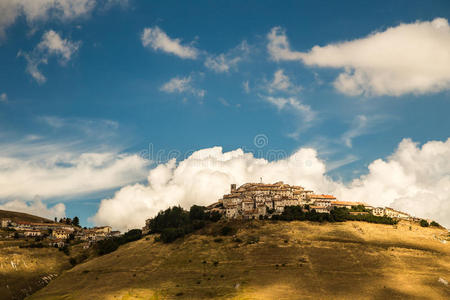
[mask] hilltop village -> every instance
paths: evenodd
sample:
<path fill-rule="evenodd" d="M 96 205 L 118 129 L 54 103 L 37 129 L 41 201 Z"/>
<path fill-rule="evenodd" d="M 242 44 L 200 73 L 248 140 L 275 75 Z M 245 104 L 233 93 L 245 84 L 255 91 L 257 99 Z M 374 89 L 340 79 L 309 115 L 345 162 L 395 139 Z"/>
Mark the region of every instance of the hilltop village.
<path fill-rule="evenodd" d="M 287 206 L 300 206 L 307 210 L 314 210 L 318 213 L 325 213 L 329 214 L 332 209 L 341 207 L 351 209 L 351 214 L 372 214 L 376 216 L 384 216 L 399 219 L 418 221 L 421 219 L 415 218 L 406 213 L 387 207 L 374 207 L 363 202 L 357 202 L 339 201 L 332 195 L 315 194 L 310 190 L 306 190 L 300 186 L 285 184 L 281 181 L 273 184 L 255 183 L 247 183 L 237 188 L 235 184 L 231 184 L 231 189 L 229 194 L 225 194 L 222 199 L 208 207 L 209 211 L 217 211 L 223 214 L 226 218 L 233 219 L 251 219 L 267 217 L 282 213 Z"/>
<path fill-rule="evenodd" d="M 80 241 L 85 249 L 90 247 L 94 243 L 111 237 L 120 236 L 120 231 L 112 231 L 111 226 L 105 226 L 90 228 L 83 228 L 71 224 L 70 219 L 63 218 L 58 222 L 37 222 L 17 221 L 7 218 L 0 219 L 1 228 L 8 232 L 7 238 L 13 239 L 30 238 L 35 238 L 36 240 L 48 242 L 48 246 L 53 246 L 61 248 L 65 246 L 70 240 Z"/>

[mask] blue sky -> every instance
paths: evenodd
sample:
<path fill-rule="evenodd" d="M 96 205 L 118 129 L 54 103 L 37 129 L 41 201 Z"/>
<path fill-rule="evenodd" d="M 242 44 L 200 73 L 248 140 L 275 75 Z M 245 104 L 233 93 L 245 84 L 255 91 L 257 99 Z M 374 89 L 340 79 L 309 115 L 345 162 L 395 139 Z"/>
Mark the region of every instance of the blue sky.
<path fill-rule="evenodd" d="M 147 182 L 147 172 L 159 164 L 135 160 L 153 146 L 154 152 L 175 150 L 182 155 L 189 152 L 221 145 L 224 152 L 240 148 L 257 151 L 256 156 L 263 156 L 271 149 L 282 150 L 289 155 L 302 148 L 312 147 L 327 167 L 326 177 L 346 185 L 354 179 L 369 173 L 368 166 L 379 158 L 386 160 L 406 137 L 421 146 L 431 141 L 445 142 L 449 136 L 450 84 L 448 71 L 440 70 L 415 82 L 420 74 L 425 74 L 422 57 L 437 57 L 437 67 L 450 61 L 440 54 L 449 51 L 446 28 L 450 10 L 449 1 L 281 1 L 242 1 L 185 3 L 178 1 L 108 1 L 78 0 L 68 7 L 53 4 L 42 9 L 0 0 L 0 67 L 0 149 L 7 192 L 0 194 L 0 201 L 5 204 L 26 202 L 25 210 L 36 201 L 45 206 L 42 215 L 60 214 L 62 210 L 50 210 L 57 203 L 63 203 L 68 216 L 80 215 L 84 224 L 93 224 L 91 217 L 96 213 L 101 199 L 114 197 L 114 193 L 124 186 Z M 420 30 L 440 31 L 429 44 L 441 47 L 397 54 L 397 43 L 386 45 L 388 38 L 372 39 L 376 33 L 388 33 L 389 29 L 397 29 L 394 40 L 405 39 L 401 44 L 414 44 L 423 37 Z M 371 50 L 363 57 L 354 57 L 352 47 L 369 44 Z M 263 134 L 269 143 L 261 149 L 254 145 L 254 137 Z M 76 177 L 80 182 L 73 186 L 57 176 Z M 49 192 L 51 182 L 62 187 L 60 192 Z M 107 177 L 109 182 L 97 181 L 88 176 Z M 121 165 L 110 169 L 118 161 L 130 159 Z M 21 174 L 5 172 L 17 167 Z M 418 23 L 418 29 L 404 26 Z M 327 45 L 335 45 L 339 50 L 328 49 Z M 396 64 L 398 56 L 405 64 Z M 312 50 L 315 45 L 320 47 L 317 53 Z M 439 176 L 448 176 L 445 169 Z M 85 153 L 100 155 L 93 158 Z M 83 176 L 90 184 L 83 184 Z M 100 169 L 106 173 L 94 173 Z"/>

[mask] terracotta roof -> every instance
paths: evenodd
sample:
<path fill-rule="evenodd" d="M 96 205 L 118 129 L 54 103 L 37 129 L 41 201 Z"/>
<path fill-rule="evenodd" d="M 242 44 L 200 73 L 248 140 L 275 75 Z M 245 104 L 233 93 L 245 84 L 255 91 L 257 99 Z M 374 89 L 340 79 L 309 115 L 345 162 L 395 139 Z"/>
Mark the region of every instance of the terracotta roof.
<path fill-rule="evenodd" d="M 365 205 L 365 204 L 361 202 L 357 202 L 341 201 L 331 201 L 331 205 L 349 205 L 354 206 L 361 205 Z"/>
<path fill-rule="evenodd" d="M 318 198 L 331 199 L 335 199 L 337 198 L 331 195 L 317 195 L 313 194 L 308 197 L 313 198 Z"/>

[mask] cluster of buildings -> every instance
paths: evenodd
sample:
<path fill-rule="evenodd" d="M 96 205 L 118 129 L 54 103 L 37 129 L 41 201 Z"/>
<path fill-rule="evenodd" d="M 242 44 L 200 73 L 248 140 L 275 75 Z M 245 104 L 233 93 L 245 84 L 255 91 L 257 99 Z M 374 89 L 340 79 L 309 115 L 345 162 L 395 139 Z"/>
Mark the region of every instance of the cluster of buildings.
<path fill-rule="evenodd" d="M 64 246 L 68 240 L 77 240 L 87 242 L 89 246 L 91 243 L 111 237 L 120 235 L 120 231 L 112 231 L 111 226 L 106 226 L 90 228 L 83 228 L 63 223 L 43 223 L 20 221 L 15 221 L 5 218 L 0 220 L 1 228 L 10 230 L 10 236 L 22 237 L 46 238 L 49 240 L 49 244 L 60 247 Z"/>
<path fill-rule="evenodd" d="M 355 211 L 350 213 L 359 214 L 366 214 L 371 213 L 377 216 L 387 216 L 402 219 L 412 219 L 411 215 L 389 208 L 373 207 L 365 203 L 361 202 L 338 201 L 335 196 L 329 195 L 315 194 L 310 190 L 306 190 L 300 186 L 285 184 L 281 181 L 273 184 L 255 183 L 246 183 L 239 187 L 234 184 L 231 185 L 231 189 L 229 194 L 225 194 L 222 199 L 208 207 L 209 210 L 218 210 L 228 218 L 234 219 L 239 218 L 245 219 L 269 216 L 273 214 L 281 214 L 286 206 L 307 206 L 319 213 L 329 213 L 335 207 L 343 207 L 351 209 L 356 206 L 364 208 L 364 211 Z"/>

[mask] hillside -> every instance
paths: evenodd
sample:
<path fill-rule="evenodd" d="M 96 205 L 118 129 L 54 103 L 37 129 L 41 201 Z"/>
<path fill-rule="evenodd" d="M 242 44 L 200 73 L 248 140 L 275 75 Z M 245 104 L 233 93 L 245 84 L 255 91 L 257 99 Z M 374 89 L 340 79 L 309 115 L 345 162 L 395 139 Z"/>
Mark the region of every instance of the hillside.
<path fill-rule="evenodd" d="M 16 222 L 18 221 L 31 222 L 43 222 L 47 223 L 48 222 L 52 222 L 51 220 L 41 217 L 24 213 L 16 212 L 12 211 L 0 210 L 0 219 L 6 218 Z"/>
<path fill-rule="evenodd" d="M 53 279 L 64 270 L 70 268 L 69 259 L 63 252 L 53 248 L 20 248 L 19 245 L 26 243 L 19 241 L 0 241 L 0 299 L 21 299 L 46 285 L 49 280 Z"/>
<path fill-rule="evenodd" d="M 252 221 L 230 224 L 238 230 L 235 236 L 214 236 L 225 225 L 220 221 L 171 244 L 155 243 L 153 235 L 122 246 L 115 252 L 93 259 L 66 271 L 46 287 L 27 299 L 208 299 L 395 299 L 446 299 L 450 298 L 449 274 L 450 266 L 448 230 L 436 228 L 423 228 L 408 222 L 402 222 L 394 226 L 360 222 L 328 223 Z"/>

